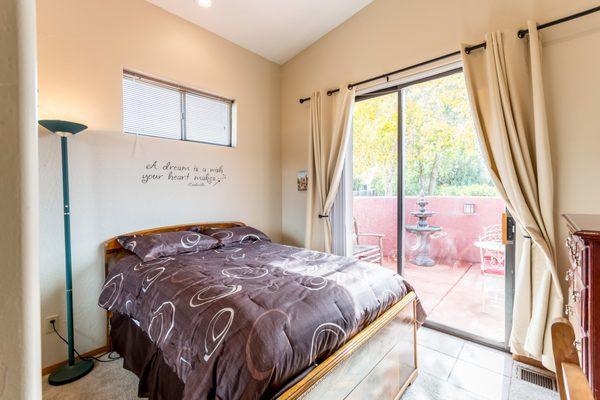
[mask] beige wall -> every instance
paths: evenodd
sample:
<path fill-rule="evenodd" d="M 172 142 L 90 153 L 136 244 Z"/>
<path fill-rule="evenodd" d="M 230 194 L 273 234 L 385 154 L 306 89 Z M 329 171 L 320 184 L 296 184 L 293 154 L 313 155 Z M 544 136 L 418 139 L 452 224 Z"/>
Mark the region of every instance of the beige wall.
<path fill-rule="evenodd" d="M 273 237 L 292 244 L 303 244 L 306 192 L 296 191 L 296 172 L 307 168 L 308 104 L 301 105 L 296 101 L 315 90 L 332 88 L 456 50 L 461 42 L 479 43 L 486 31 L 521 28 L 529 18 L 542 22 L 596 5 L 590 0 L 532 0 L 438 0 L 432 1 L 378 0 L 281 67 L 140 0 L 38 0 L 38 17 L 40 118 L 64 118 L 86 123 L 91 129 L 70 141 L 77 349 L 84 351 L 104 345 L 103 314 L 95 304 L 103 276 L 101 242 L 112 236 L 140 228 L 193 221 L 239 219 L 263 229 Z M 600 212 L 599 190 L 595 184 L 600 164 L 595 154 L 600 144 L 597 106 L 600 102 L 599 62 L 597 49 L 600 45 L 599 16 L 594 16 L 545 32 L 545 72 L 557 183 L 557 212 Z M 236 99 L 238 110 L 238 146 L 232 149 L 142 137 L 138 138 L 122 134 L 121 69 L 128 68 Z M 64 324 L 64 286 L 59 143 L 56 137 L 40 131 L 40 177 L 42 317 L 59 313 Z M 170 185 L 139 185 L 139 177 L 145 163 L 154 160 L 224 166 L 229 179 L 211 190 Z M 49 365 L 65 359 L 64 346 L 52 335 L 43 335 L 43 365 Z M 561 266 L 567 260 L 561 252 Z"/>
<path fill-rule="evenodd" d="M 104 314 L 96 304 L 103 279 L 102 242 L 115 235 L 143 228 L 198 221 L 240 220 L 264 230 L 275 239 L 279 239 L 281 227 L 280 108 L 280 67 L 217 36 L 141 0 L 38 0 L 39 83 L 39 118 L 57 118 L 77 121 L 89 125 L 89 130 L 70 139 L 70 154 L 76 347 L 81 352 L 101 347 L 105 342 Z M 237 106 L 237 147 L 229 148 L 144 137 L 122 134 L 122 111 L 121 77 L 123 68 L 128 68 L 235 99 Z M 40 186 L 41 238 L 40 255 L 42 287 L 42 319 L 51 314 L 59 314 L 64 328 L 64 264 L 59 139 L 40 130 Z M 191 163 L 206 167 L 223 165 L 228 180 L 211 189 L 174 184 L 140 184 L 140 176 L 145 165 L 153 160 Z M 65 346 L 52 334 L 43 334 L 43 366 L 51 365 L 66 358 Z"/>
<path fill-rule="evenodd" d="M 0 128 L 0 185 L 2 192 L 0 199 L 0 219 L 2 226 L 0 233 L 0 245 L 2 278 L 0 284 L 0 399 L 25 400 L 40 398 L 41 389 L 39 375 L 40 363 L 39 294 L 38 265 L 37 218 L 38 201 L 37 194 L 36 82 L 35 67 L 35 4 L 33 0 L 0 0 L 0 25 L 2 32 L 0 36 Z"/>
<path fill-rule="evenodd" d="M 308 103 L 300 105 L 297 98 L 308 96 L 314 90 L 330 89 L 350 82 L 357 81 L 456 50 L 461 42 L 478 43 L 482 41 L 485 33 L 494 30 L 516 30 L 526 25 L 527 19 L 543 22 L 597 5 L 594 1 L 534 0 L 433 0 L 423 1 L 401 0 L 377 0 L 283 66 L 282 75 L 282 235 L 287 243 L 302 244 L 304 235 L 306 192 L 295 191 L 295 172 L 307 168 Z M 556 174 L 557 222 L 560 226 L 559 248 L 561 267 L 566 263 L 563 241 L 565 233 L 558 215 L 565 212 L 600 212 L 600 187 L 596 183 L 600 175 L 600 159 L 596 154 L 600 147 L 599 114 L 596 110 L 600 102 L 600 14 L 544 31 L 545 72 Z"/>
<path fill-rule="evenodd" d="M 600 213 L 600 116 L 600 14 L 550 31 L 544 34 L 544 75 L 554 167 L 555 187 L 555 203 L 557 215 L 568 213 Z M 562 277 L 569 262 L 564 241 L 568 233 L 563 220 L 558 219 L 558 229 L 559 265 Z"/>

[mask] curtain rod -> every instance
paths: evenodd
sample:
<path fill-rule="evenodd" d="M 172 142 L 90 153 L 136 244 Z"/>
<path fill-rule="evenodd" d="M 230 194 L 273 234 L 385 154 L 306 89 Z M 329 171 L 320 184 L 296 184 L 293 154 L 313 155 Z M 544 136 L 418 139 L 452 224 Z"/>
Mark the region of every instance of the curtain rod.
<path fill-rule="evenodd" d="M 448 58 L 460 55 L 460 50 L 440 56 L 406 67 L 354 83 L 348 84 L 348 89 L 367 83 L 381 79 L 385 79 L 389 81 L 390 76 L 412 69 L 442 60 Z M 538 30 L 540 30 L 579 18 L 596 12 L 600 12 L 600 6 L 598 6 L 593 8 L 555 20 L 542 24 L 538 25 Z M 465 48 L 465 53 L 468 54 L 477 49 L 486 48 L 486 43 L 484 42 L 471 46 Z M 517 36 L 520 38 L 524 38 L 529 33 L 528 29 L 522 29 L 517 32 Z M 330 96 L 340 90 L 339 89 L 328 90 L 327 95 Z M 301 104 L 311 99 L 309 97 L 298 100 Z"/>
<path fill-rule="evenodd" d="M 352 89 L 353 87 L 358 86 L 362 84 L 367 83 L 384 78 L 389 81 L 390 76 L 416 68 L 448 58 L 455 56 L 460 55 L 460 50 L 440 56 L 406 67 L 361 81 L 349 84 L 347 89 Z M 485 43 L 481 43 L 464 49 L 469 53 L 473 50 L 481 47 L 485 47 Z M 341 90 L 339 89 L 328 90 L 327 95 L 329 96 Z M 312 99 L 309 97 L 305 98 L 301 98 L 299 101 L 301 104 Z"/>
<path fill-rule="evenodd" d="M 341 89 L 338 88 L 334 89 L 327 91 L 327 96 L 330 96 L 334 94 L 335 93 L 339 92 L 340 90 Z M 311 97 L 306 97 L 308 98 L 303 98 L 299 99 L 299 103 L 301 104 L 307 101 L 311 100 Z"/>
<path fill-rule="evenodd" d="M 550 27 L 582 17 L 596 12 L 600 12 L 600 6 L 596 6 L 598 7 L 591 8 L 581 12 L 574 14 L 555 20 L 542 24 L 538 25 L 538 30 L 541 30 Z M 529 33 L 528 29 L 522 29 L 524 30 L 519 30 L 517 34 L 519 38 L 523 38 Z"/>

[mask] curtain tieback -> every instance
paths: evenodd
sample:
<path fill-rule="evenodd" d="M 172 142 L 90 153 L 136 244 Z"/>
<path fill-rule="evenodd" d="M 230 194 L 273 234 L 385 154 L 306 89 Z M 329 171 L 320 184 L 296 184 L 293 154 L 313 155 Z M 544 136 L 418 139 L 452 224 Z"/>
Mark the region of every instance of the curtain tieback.
<path fill-rule="evenodd" d="M 329 215 L 322 214 L 318 214 L 318 218 L 322 219 L 323 218 L 329 218 Z"/>

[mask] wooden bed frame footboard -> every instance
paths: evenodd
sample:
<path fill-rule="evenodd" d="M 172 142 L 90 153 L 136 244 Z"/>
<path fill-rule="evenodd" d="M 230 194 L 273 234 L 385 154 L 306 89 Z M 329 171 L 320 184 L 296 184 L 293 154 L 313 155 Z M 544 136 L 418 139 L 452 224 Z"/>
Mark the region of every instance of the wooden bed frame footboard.
<path fill-rule="evenodd" d="M 279 400 L 306 399 L 314 400 L 363 399 L 399 399 L 411 383 L 416 379 L 418 371 L 417 356 L 417 347 L 416 296 L 414 292 L 409 293 L 372 323 L 357 334 L 336 352 L 314 368 L 310 373 L 280 396 Z"/>
<path fill-rule="evenodd" d="M 417 357 L 417 345 L 416 296 L 413 291 L 408 294 L 345 344 L 332 355 L 319 364 L 304 377 L 280 396 L 280 400 L 306 399 L 311 400 L 363 399 L 367 398 L 388 399 L 399 399 L 411 383 L 416 379 L 418 370 Z M 196 227 L 211 228 L 227 228 L 246 225 L 240 222 L 218 222 L 214 223 L 198 223 L 155 228 L 130 233 L 126 235 L 137 235 L 186 230 Z M 105 242 L 105 277 L 112 260 L 117 259 L 128 252 L 122 248 L 115 237 Z M 107 349 L 111 349 L 110 336 L 110 312 L 107 312 Z"/>

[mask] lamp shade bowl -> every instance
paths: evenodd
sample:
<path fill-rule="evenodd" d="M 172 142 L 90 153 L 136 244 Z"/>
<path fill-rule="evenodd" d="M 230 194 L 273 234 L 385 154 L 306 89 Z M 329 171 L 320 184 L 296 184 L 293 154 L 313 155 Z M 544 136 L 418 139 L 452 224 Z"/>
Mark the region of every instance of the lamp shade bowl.
<path fill-rule="evenodd" d="M 83 131 L 89 127 L 85 125 L 74 122 L 59 120 L 41 120 L 38 121 L 41 126 L 52 132 L 57 134 L 70 135 L 74 135 Z"/>

